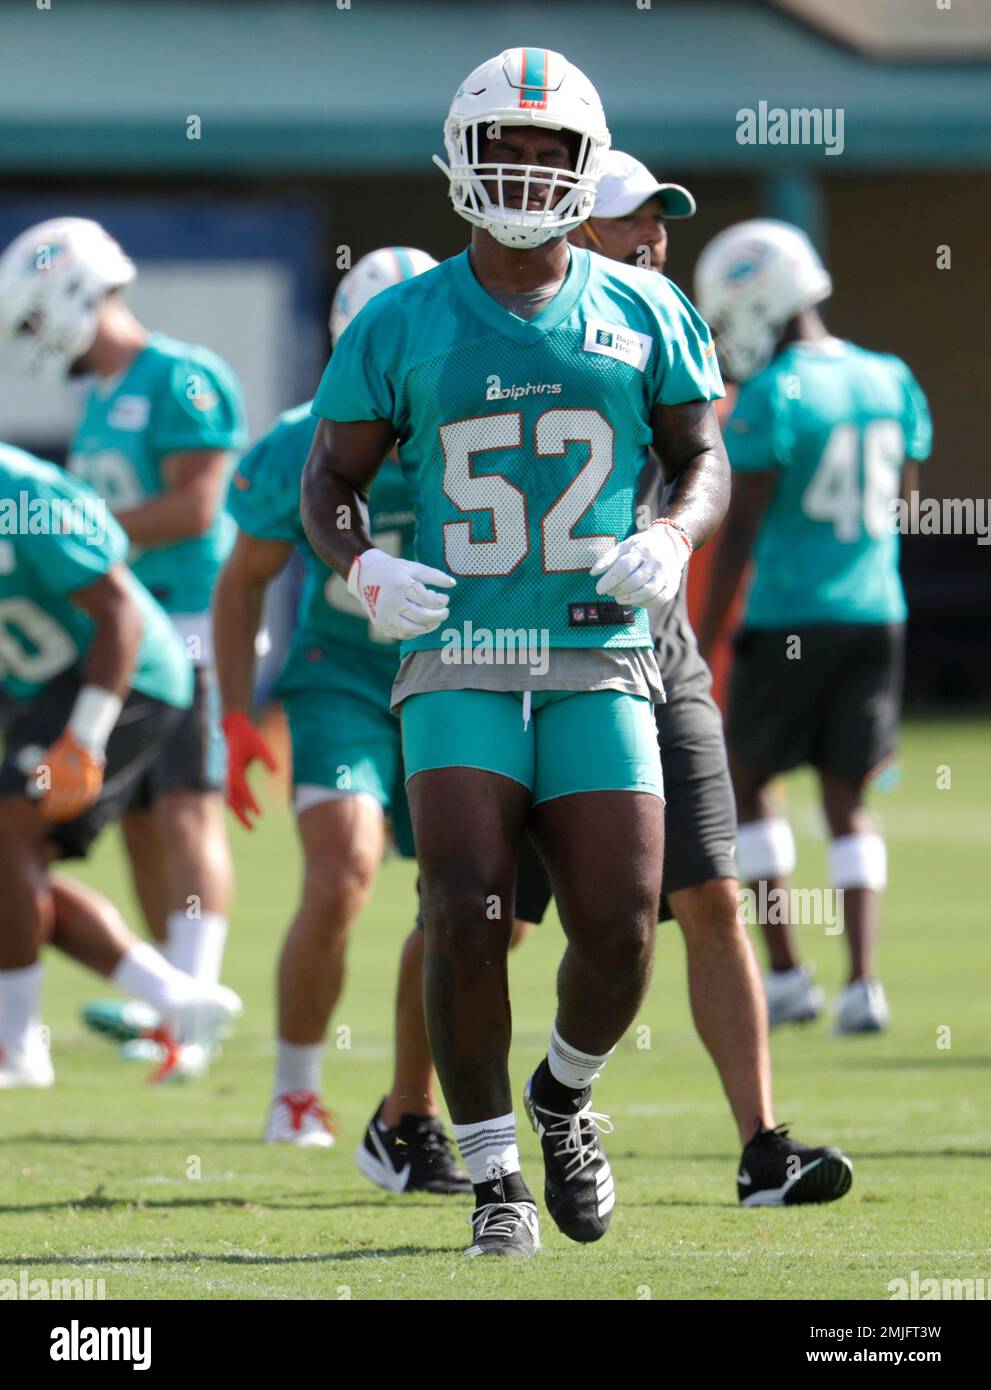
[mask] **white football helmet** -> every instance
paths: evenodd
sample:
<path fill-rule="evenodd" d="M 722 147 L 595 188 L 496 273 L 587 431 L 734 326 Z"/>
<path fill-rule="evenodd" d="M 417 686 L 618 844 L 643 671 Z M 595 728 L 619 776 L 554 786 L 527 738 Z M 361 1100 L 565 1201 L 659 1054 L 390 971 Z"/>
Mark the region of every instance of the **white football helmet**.
<path fill-rule="evenodd" d="M 450 179 L 450 196 L 456 212 L 472 224 L 485 229 L 503 245 L 530 249 L 572 230 L 591 214 L 603 157 L 611 141 L 598 93 L 586 76 L 558 53 L 540 48 L 511 48 L 477 67 L 458 89 L 443 127 L 448 164 L 435 155 L 434 161 Z M 533 126 L 574 132 L 581 138 L 574 170 L 480 162 L 481 145 L 491 127 L 501 125 Z M 540 209 L 526 209 L 527 201 L 536 187 L 547 188 L 546 204 Z M 522 207 L 506 207 L 505 195 L 522 187 Z M 497 198 L 491 196 L 485 182 L 497 184 Z"/>
<path fill-rule="evenodd" d="M 388 287 L 414 277 L 438 265 L 437 261 L 423 250 L 407 247 L 389 247 L 376 250 L 363 256 L 340 282 L 334 294 L 330 315 L 331 343 L 335 344 L 353 318 L 378 293 Z"/>
<path fill-rule="evenodd" d="M 98 223 L 84 218 L 62 217 L 42 222 L 21 233 L 0 256 L 0 333 L 15 340 L 22 355 L 22 365 L 33 375 L 66 374 L 73 363 L 92 346 L 96 333 L 99 305 L 107 293 L 133 281 L 137 269 L 118 244 Z"/>
<path fill-rule="evenodd" d="M 769 363 L 787 321 L 798 312 L 824 300 L 832 293 L 832 281 L 807 235 L 796 227 L 778 220 L 762 219 L 741 222 L 721 232 L 702 250 L 695 272 L 695 299 L 700 312 L 715 333 L 719 358 L 728 375 L 738 382 L 746 381 Z"/>

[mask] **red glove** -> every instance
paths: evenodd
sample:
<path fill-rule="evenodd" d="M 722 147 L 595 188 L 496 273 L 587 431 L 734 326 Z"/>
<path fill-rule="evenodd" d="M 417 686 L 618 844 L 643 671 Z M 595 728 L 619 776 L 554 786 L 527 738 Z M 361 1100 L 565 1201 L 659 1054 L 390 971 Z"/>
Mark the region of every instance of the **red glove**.
<path fill-rule="evenodd" d="M 222 718 L 222 727 L 227 744 L 228 764 L 226 799 L 228 805 L 243 825 L 249 830 L 254 828 L 248 812 L 260 817 L 261 811 L 252 794 L 247 778 L 247 771 L 253 759 L 260 759 L 271 772 L 278 770 L 276 760 L 258 730 L 244 712 L 233 712 Z"/>

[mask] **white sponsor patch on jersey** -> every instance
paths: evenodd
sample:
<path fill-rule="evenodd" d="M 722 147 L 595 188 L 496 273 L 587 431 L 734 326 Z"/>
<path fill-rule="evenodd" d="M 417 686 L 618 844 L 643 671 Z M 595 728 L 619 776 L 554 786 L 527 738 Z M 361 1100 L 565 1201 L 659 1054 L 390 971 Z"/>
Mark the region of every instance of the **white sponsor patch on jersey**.
<path fill-rule="evenodd" d="M 107 417 L 107 423 L 110 428 L 136 432 L 145 429 L 148 423 L 150 412 L 150 398 L 132 395 L 121 395 L 113 403 Z"/>
<path fill-rule="evenodd" d="M 613 325 L 597 320 L 587 320 L 583 350 L 609 356 L 633 366 L 640 372 L 644 372 L 653 344 L 651 337 L 624 326 Z"/>

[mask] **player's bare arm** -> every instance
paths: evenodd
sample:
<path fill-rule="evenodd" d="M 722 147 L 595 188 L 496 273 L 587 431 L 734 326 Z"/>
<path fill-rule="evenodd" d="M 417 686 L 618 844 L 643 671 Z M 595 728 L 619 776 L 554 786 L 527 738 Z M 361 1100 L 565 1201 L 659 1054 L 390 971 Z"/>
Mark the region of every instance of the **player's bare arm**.
<path fill-rule="evenodd" d="M 246 711 L 250 706 L 256 641 L 266 589 L 285 564 L 293 549 L 291 542 L 258 538 L 239 531 L 235 545 L 218 580 L 213 602 L 214 650 L 223 711 L 225 715 L 235 711 Z"/>
<path fill-rule="evenodd" d="M 227 480 L 228 450 L 190 450 L 168 455 L 162 462 L 162 475 L 168 484 L 163 492 L 138 506 L 115 515 L 133 543 L 144 546 L 166 544 L 203 535 L 210 527 L 220 506 Z"/>
<path fill-rule="evenodd" d="M 86 664 L 86 676 L 64 730 L 43 754 L 39 765 L 47 769 L 48 785 L 35 805 L 43 818 L 49 821 L 65 821 L 76 817 L 96 801 L 102 788 L 106 745 L 118 717 L 131 682 L 143 629 L 142 616 L 129 593 L 125 570 L 119 564 L 92 584 L 72 594 L 73 603 L 91 616 L 95 629 Z"/>
<path fill-rule="evenodd" d="M 373 545 L 365 520 L 364 497 L 396 438 L 392 423 L 382 420 L 347 422 L 320 420 L 301 482 L 301 517 L 309 542 L 323 561 L 346 578 L 355 559 Z"/>
<path fill-rule="evenodd" d="M 346 577 L 349 592 L 358 599 L 376 630 L 390 639 L 407 639 L 435 630 L 449 615 L 447 599 L 435 590 L 454 587 L 456 581 L 446 573 L 414 561 L 391 556 L 374 546 L 368 527 L 364 494 L 393 444 L 396 435 L 390 422 L 378 420 L 344 423 L 324 419 L 318 427 L 301 483 L 301 516 L 309 541 L 322 560 Z"/>
<path fill-rule="evenodd" d="M 95 631 L 88 657 L 86 676 L 88 682 L 119 697 L 127 693 L 136 661 L 143 628 L 141 615 L 128 590 L 127 572 L 122 565 L 116 565 L 98 580 L 73 594 L 72 601 L 93 619 Z"/>
<path fill-rule="evenodd" d="M 707 657 L 721 629 L 751 555 L 762 518 L 773 496 L 778 480 L 777 469 L 768 469 L 755 472 L 737 473 L 733 483 L 731 500 L 714 559 L 709 590 L 699 633 L 699 646 L 703 657 Z"/>
<path fill-rule="evenodd" d="M 704 543 L 715 532 L 725 514 L 729 491 L 729 467 L 713 406 L 700 400 L 672 405 L 657 405 L 651 413 L 654 444 L 665 478 L 674 485 L 664 517 L 620 542 L 597 560 L 589 573 L 598 578 L 597 592 L 627 604 L 643 606 L 663 603 L 674 597 L 680 587 L 683 571 L 694 548 Z"/>
<path fill-rule="evenodd" d="M 702 400 L 680 404 L 655 406 L 651 416 L 655 449 L 667 482 L 674 484 L 665 512 L 666 517 L 675 522 L 687 533 L 695 550 L 711 538 L 725 518 L 730 501 L 730 468 L 714 405 Z"/>

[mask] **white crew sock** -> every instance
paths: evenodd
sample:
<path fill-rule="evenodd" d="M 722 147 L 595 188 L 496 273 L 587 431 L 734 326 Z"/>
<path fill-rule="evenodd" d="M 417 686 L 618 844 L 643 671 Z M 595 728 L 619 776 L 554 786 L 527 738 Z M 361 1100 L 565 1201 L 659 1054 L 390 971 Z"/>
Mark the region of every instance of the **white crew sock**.
<path fill-rule="evenodd" d="M 198 980 L 215 985 L 219 981 L 228 928 L 227 919 L 215 913 L 205 912 L 193 919 L 180 910 L 169 914 L 166 920 L 167 940 L 167 958 L 177 969 Z"/>
<path fill-rule="evenodd" d="M 510 1111 L 506 1115 L 471 1124 L 452 1124 L 452 1130 L 466 1168 L 473 1184 L 491 1182 L 501 1177 L 520 1171 L 519 1153 L 516 1138 L 515 1117 Z"/>
<path fill-rule="evenodd" d="M 168 962 L 160 952 L 146 942 L 136 942 L 122 958 L 110 977 L 114 984 L 126 994 L 150 1004 L 164 1013 L 175 1008 L 188 999 L 193 991 L 195 982 Z"/>
<path fill-rule="evenodd" d="M 615 1048 L 610 1049 L 606 1054 L 598 1056 L 581 1052 L 563 1040 L 555 1024 L 552 1028 L 551 1039 L 547 1055 L 548 1066 L 553 1077 L 562 1085 L 574 1090 L 584 1090 L 597 1078 Z"/>
<path fill-rule="evenodd" d="M 322 1082 L 322 1063 L 325 1046 L 322 1042 L 310 1045 L 298 1045 L 287 1042 L 280 1038 L 277 1044 L 277 1059 L 274 1095 L 296 1092 L 320 1094 Z"/>
<path fill-rule="evenodd" d="M 36 1037 L 41 1024 L 40 1004 L 43 967 L 40 961 L 29 966 L 12 970 L 0 971 L 0 1044 L 7 1053 L 22 1052 L 34 1035 Z"/>

